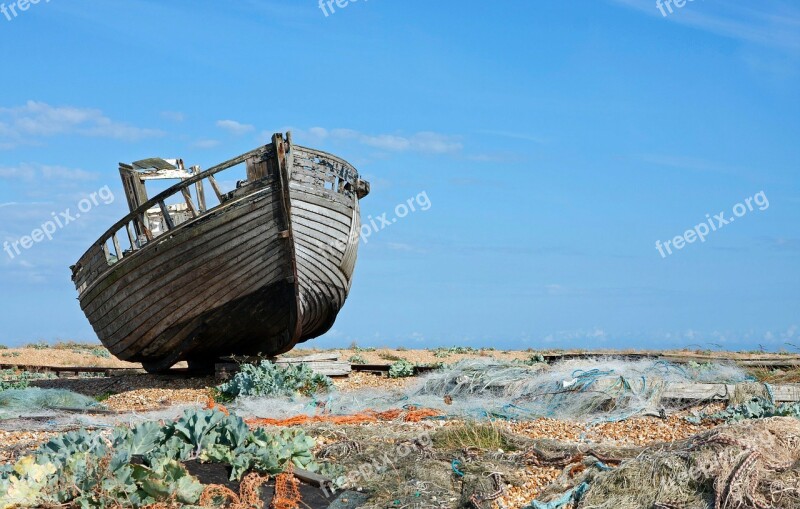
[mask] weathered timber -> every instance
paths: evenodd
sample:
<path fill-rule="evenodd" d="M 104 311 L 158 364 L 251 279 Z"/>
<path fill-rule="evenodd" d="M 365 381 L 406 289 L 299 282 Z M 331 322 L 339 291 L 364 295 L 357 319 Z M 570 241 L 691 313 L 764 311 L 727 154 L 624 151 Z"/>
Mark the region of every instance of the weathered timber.
<path fill-rule="evenodd" d="M 544 361 L 551 364 L 565 360 L 607 358 L 630 360 L 645 360 L 664 361 L 679 364 L 684 364 L 692 362 L 703 363 L 707 362 L 736 364 L 743 367 L 790 368 L 800 367 L 800 355 L 792 354 L 755 354 L 729 355 L 712 354 L 706 355 L 693 353 L 667 352 L 637 352 L 608 350 L 608 351 L 576 352 L 546 353 L 541 355 Z"/>
<path fill-rule="evenodd" d="M 191 369 L 213 368 L 215 361 L 225 356 L 278 355 L 329 330 L 348 295 L 352 280 L 360 225 L 358 200 L 367 194 L 369 187 L 350 164 L 330 154 L 293 145 L 290 133 L 285 137 L 277 133 L 269 144 L 201 172 L 196 166 L 186 170 L 182 160 L 153 158 L 119 166 L 131 213 L 108 230 L 83 256 L 72 269 L 82 308 L 102 343 L 119 359 L 142 363 L 148 371 L 164 371 L 178 361 L 188 360 Z M 145 180 L 178 178 L 182 181 L 154 197 L 147 198 Z M 221 185 L 232 181 L 228 172 L 242 167 L 247 171 L 232 191 L 225 192 Z M 323 369 L 334 374 L 349 374 L 349 364 L 332 362 Z M 213 188 L 218 204 L 206 203 L 205 182 Z M 131 248 L 120 248 L 117 235 L 123 232 Z M 106 249 L 110 241 L 115 247 L 114 257 Z"/>
<path fill-rule="evenodd" d="M 32 372 L 50 372 L 60 376 L 62 374 L 72 373 L 77 374 L 81 373 L 102 374 L 107 376 L 117 368 L 98 367 L 96 366 L 88 367 L 66 366 L 47 366 L 31 365 L 7 363 L 0 363 L 0 369 L 5 370 L 10 370 Z"/>
<path fill-rule="evenodd" d="M 337 352 L 324 353 L 319 353 L 301 356 L 283 356 L 276 359 L 273 361 L 279 364 L 284 363 L 305 363 L 321 361 L 338 361 L 341 355 Z"/>
<path fill-rule="evenodd" d="M 313 486 L 319 488 L 332 485 L 333 480 L 319 474 L 295 467 L 293 471 L 295 477 L 305 483 Z"/>
<path fill-rule="evenodd" d="M 726 401 L 730 399 L 734 393 L 736 386 L 732 384 L 712 384 L 690 383 L 674 383 L 667 386 L 662 395 L 664 399 L 689 400 L 699 400 L 704 401 L 713 400 Z M 792 384 L 786 385 L 771 385 L 770 388 L 775 402 L 779 403 L 800 402 L 800 385 Z"/>
<path fill-rule="evenodd" d="M 390 371 L 391 365 L 385 364 L 351 364 L 352 371 L 373 373 L 374 374 L 386 374 Z M 436 366 L 419 365 L 414 366 L 414 370 L 417 375 L 426 373 L 440 369 Z"/>

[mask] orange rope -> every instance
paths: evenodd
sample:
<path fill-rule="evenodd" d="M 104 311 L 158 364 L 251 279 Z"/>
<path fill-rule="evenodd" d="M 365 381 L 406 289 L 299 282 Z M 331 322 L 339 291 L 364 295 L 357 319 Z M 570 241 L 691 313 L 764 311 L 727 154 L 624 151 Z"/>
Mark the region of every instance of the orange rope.
<path fill-rule="evenodd" d="M 202 493 L 199 503 L 200 507 L 213 507 L 217 506 L 228 507 L 237 507 L 241 505 L 241 500 L 239 496 L 227 487 L 219 485 L 206 485 Z"/>
<path fill-rule="evenodd" d="M 240 492 L 239 496 L 241 501 L 241 509 L 250 509 L 263 507 L 263 503 L 261 499 L 261 487 L 269 481 L 269 476 L 261 475 L 252 471 L 244 477 L 240 484 Z"/>
<path fill-rule="evenodd" d="M 294 426 L 315 423 L 354 424 L 370 423 L 384 421 L 401 420 L 405 422 L 419 422 L 424 419 L 441 415 L 438 411 L 430 409 L 418 409 L 413 408 L 406 410 L 391 410 L 383 412 L 366 411 L 358 414 L 341 416 L 329 415 L 300 415 L 285 419 L 256 418 L 245 420 L 249 426 Z"/>
<path fill-rule="evenodd" d="M 207 485 L 202 494 L 199 503 L 200 507 L 224 507 L 228 509 L 256 509 L 263 506 L 261 499 L 260 490 L 263 485 L 269 480 L 269 476 L 264 476 L 251 472 L 241 480 L 239 489 L 240 493 L 238 495 L 225 486 L 217 485 Z M 151 508 L 154 509 L 164 509 L 162 508 Z"/>
<path fill-rule="evenodd" d="M 217 409 L 226 415 L 229 415 L 229 412 L 225 406 L 217 404 L 211 396 L 208 396 L 206 405 L 206 409 L 211 410 Z"/>
<path fill-rule="evenodd" d="M 284 473 L 278 475 L 275 480 L 275 490 L 273 499 L 270 508 L 273 509 L 298 509 L 301 498 L 298 486 L 299 482 L 295 479 L 293 471 L 293 465 L 290 460 Z"/>

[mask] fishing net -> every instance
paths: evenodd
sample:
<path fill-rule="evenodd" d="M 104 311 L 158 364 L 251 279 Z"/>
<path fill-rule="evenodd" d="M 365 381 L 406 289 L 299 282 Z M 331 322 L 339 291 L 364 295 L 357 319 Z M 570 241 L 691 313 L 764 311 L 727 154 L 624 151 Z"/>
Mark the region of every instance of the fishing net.
<path fill-rule="evenodd" d="M 565 493 L 585 483 L 588 487 L 577 502 L 576 509 L 637 509 L 646 508 L 669 509 L 795 509 L 800 506 L 800 419 L 778 417 L 767 419 L 747 421 L 718 428 L 683 441 L 648 448 L 614 468 L 603 465 L 598 469 L 597 457 L 592 459 L 592 468 L 576 469 L 576 464 L 567 464 L 561 478 L 544 493 L 532 507 L 563 507 L 552 503 L 563 501 Z M 572 460 L 577 462 L 586 461 L 586 455 Z M 575 478 L 570 472 L 580 472 Z"/>
<path fill-rule="evenodd" d="M 552 366 L 541 364 L 535 366 L 480 359 L 462 361 L 426 376 L 416 385 L 403 392 L 388 393 L 384 391 L 368 390 L 345 393 L 333 392 L 317 398 L 268 399 L 260 398 L 239 398 L 234 409 L 241 415 L 286 420 L 299 416 L 345 416 L 360 415 L 373 420 L 375 412 L 412 408 L 436 410 L 441 417 L 471 418 L 497 418 L 526 420 L 544 417 L 589 422 L 618 421 L 637 415 L 663 415 L 671 403 L 663 399 L 664 390 L 674 383 L 711 382 L 734 384 L 747 381 L 748 377 L 740 368 L 731 365 L 715 364 L 681 366 L 664 362 L 615 360 L 611 359 L 566 361 Z"/>
<path fill-rule="evenodd" d="M 662 398 L 665 389 L 672 383 L 704 382 L 735 383 L 747 380 L 747 375 L 737 367 L 726 365 L 697 365 L 684 367 L 661 361 L 630 361 L 606 359 L 602 360 L 575 360 L 563 362 L 544 369 L 532 367 L 525 373 L 524 368 L 483 361 L 464 361 L 429 377 L 418 391 L 418 395 L 481 396 L 494 399 L 495 403 L 491 408 L 492 413 L 516 419 L 544 417 L 586 421 L 619 421 L 638 414 L 661 415 L 667 403 Z"/>
<path fill-rule="evenodd" d="M 292 463 L 289 462 L 286 471 L 277 476 L 275 482 L 275 492 L 274 497 L 270 505 L 270 509 L 298 509 L 301 498 L 298 485 L 299 481 L 294 476 Z"/>
<path fill-rule="evenodd" d="M 240 496 L 227 487 L 220 485 L 206 485 L 199 501 L 199 505 L 202 507 L 227 507 L 238 506 L 241 504 L 241 500 Z"/>
<path fill-rule="evenodd" d="M 729 406 L 734 406 L 750 402 L 750 401 L 755 400 L 773 401 L 773 396 L 769 385 L 756 382 L 745 382 L 737 384 L 728 402 Z"/>
<path fill-rule="evenodd" d="M 239 494 L 237 494 L 228 487 L 216 484 L 206 485 L 200 498 L 199 505 L 202 507 L 224 507 L 228 509 L 251 509 L 263 507 L 261 495 L 261 487 L 269 481 L 269 477 L 255 473 L 249 473 L 242 480 L 239 487 Z"/>
<path fill-rule="evenodd" d="M 66 390 L 56 389 L 28 388 L 24 389 L 12 389 L 0 391 L 0 419 L 17 418 L 37 414 L 44 410 L 57 410 L 61 409 L 80 410 L 99 409 L 103 407 L 98 402 L 89 397 Z"/>

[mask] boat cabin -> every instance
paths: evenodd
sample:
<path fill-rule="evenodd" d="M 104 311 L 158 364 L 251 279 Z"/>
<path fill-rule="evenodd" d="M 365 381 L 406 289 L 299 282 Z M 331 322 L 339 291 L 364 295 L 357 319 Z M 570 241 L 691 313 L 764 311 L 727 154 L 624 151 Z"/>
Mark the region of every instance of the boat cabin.
<path fill-rule="evenodd" d="M 199 166 L 193 166 L 186 168 L 183 159 L 148 158 L 129 164 L 120 163 L 119 169 L 127 201 L 131 212 L 135 211 L 143 204 L 149 200 L 146 183 L 150 181 L 173 180 L 183 181 L 199 174 L 201 170 Z M 144 215 L 144 225 L 155 238 L 165 233 L 170 229 L 194 218 L 198 212 L 202 215 L 206 210 L 206 201 L 202 181 L 195 183 L 194 188 L 197 204 L 194 203 L 190 192 L 187 188 L 183 194 L 186 203 L 162 204 L 148 209 Z M 141 230 L 139 225 L 135 223 L 137 247 L 142 247 L 148 240 L 145 232 Z"/>

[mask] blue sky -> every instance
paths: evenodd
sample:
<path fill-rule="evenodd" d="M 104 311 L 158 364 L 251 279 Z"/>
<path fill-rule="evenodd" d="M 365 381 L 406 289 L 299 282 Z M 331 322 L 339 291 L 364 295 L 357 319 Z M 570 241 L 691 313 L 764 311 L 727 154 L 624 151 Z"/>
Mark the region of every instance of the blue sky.
<path fill-rule="evenodd" d="M 351 161 L 372 183 L 372 194 L 361 203 L 364 216 L 393 215 L 396 205 L 424 193 L 432 204 L 371 235 L 362 246 L 351 296 L 331 333 L 311 343 L 318 346 L 362 345 L 423 347 L 460 344 L 521 348 L 614 347 L 794 348 L 800 337 L 800 7 L 793 1 L 696 0 L 663 16 L 653 0 L 509 1 L 499 2 L 360 0 L 325 16 L 315 1 L 42 1 L 9 20 L 0 14 L 0 42 L 4 48 L 0 105 L 0 242 L 14 242 L 106 185 L 118 199 L 96 207 L 14 258 L 0 251 L 0 343 L 9 345 L 41 339 L 96 339 L 78 306 L 68 267 L 126 210 L 116 163 L 154 156 L 179 157 L 205 167 L 265 143 L 271 133 L 292 128 L 297 142 L 331 151 Z M 655 247 L 714 216 L 762 192 L 768 203 L 664 258 Z"/>

